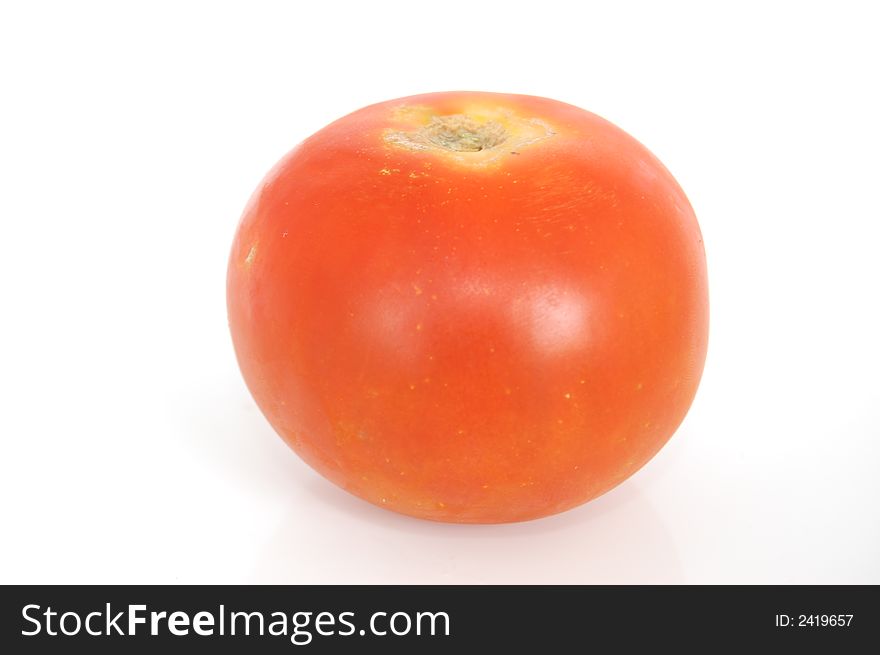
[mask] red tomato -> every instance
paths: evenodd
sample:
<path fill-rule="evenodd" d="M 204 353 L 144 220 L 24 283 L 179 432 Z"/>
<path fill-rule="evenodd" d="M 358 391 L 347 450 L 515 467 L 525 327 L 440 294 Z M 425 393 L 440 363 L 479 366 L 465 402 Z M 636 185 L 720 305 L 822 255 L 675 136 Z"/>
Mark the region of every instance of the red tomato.
<path fill-rule="evenodd" d="M 707 347 L 708 301 L 704 250 L 697 221 L 683 191 L 662 164 L 636 140 L 598 116 L 558 101 L 528 96 L 460 92 L 421 95 L 368 106 L 333 123 L 298 145 L 271 171 L 250 200 L 235 237 L 228 269 L 228 314 L 238 361 L 250 391 L 276 432 L 312 467 L 349 492 L 387 509 L 427 519 L 479 523 L 521 521 L 560 512 L 598 496 L 633 474 L 663 446 L 685 416 L 697 389 Z"/>

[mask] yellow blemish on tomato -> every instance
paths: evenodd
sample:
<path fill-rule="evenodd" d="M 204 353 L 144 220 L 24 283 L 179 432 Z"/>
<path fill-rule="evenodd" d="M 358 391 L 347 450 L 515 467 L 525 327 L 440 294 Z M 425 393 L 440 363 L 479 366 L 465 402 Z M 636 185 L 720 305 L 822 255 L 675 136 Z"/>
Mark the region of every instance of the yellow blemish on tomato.
<path fill-rule="evenodd" d="M 255 242 L 251 247 L 244 261 L 245 267 L 250 267 L 252 264 L 255 258 L 257 250 L 257 245 Z"/>
<path fill-rule="evenodd" d="M 425 105 L 413 105 L 403 104 L 393 108 L 391 112 L 391 120 L 398 122 L 417 122 L 427 120 L 433 113 L 431 108 Z"/>

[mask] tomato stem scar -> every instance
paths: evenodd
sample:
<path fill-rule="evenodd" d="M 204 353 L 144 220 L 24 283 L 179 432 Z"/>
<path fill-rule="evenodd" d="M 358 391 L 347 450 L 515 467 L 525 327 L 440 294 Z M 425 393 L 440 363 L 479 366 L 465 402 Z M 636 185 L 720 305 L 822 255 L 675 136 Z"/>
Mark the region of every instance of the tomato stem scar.
<path fill-rule="evenodd" d="M 435 145 L 453 151 L 468 151 L 473 152 L 495 147 L 508 139 L 508 133 L 500 123 L 491 120 L 481 124 L 469 116 L 460 114 L 438 117 L 434 115 L 428 125 L 421 129 L 423 138 Z"/>
<path fill-rule="evenodd" d="M 444 154 L 461 162 L 476 166 L 484 165 L 506 154 L 519 155 L 522 148 L 557 134 L 549 125 L 537 118 L 523 118 L 507 108 L 471 108 L 461 113 L 438 115 L 423 106 L 397 107 L 392 116 L 392 120 L 406 124 L 410 129 L 399 130 L 393 129 L 387 130 L 384 137 L 386 143 L 412 151 L 425 151 Z"/>

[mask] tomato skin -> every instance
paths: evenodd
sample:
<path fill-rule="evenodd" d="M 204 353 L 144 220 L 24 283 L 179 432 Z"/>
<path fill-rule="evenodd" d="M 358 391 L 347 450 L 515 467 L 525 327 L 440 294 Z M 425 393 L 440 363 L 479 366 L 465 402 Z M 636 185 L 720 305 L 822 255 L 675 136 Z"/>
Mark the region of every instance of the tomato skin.
<path fill-rule="evenodd" d="M 573 106 L 538 97 L 461 92 L 415 96 L 366 107 L 327 126 L 292 150 L 267 176 L 246 207 L 232 247 L 227 282 L 229 321 L 239 365 L 251 393 L 275 430 L 310 465 L 334 483 L 381 507 L 426 519 L 478 523 L 522 521 L 564 511 L 600 495 L 633 474 L 663 446 L 681 422 L 695 396 L 707 349 L 708 301 L 705 257 L 698 223 L 683 192 L 668 171 L 637 141 L 605 120 Z M 501 107 L 550 127 L 546 138 L 500 154 L 486 165 L 469 165 L 469 155 L 400 148 L 388 140 L 389 130 L 409 128 L 400 107 L 420 107 L 437 116 L 458 115 L 476 106 Z"/>

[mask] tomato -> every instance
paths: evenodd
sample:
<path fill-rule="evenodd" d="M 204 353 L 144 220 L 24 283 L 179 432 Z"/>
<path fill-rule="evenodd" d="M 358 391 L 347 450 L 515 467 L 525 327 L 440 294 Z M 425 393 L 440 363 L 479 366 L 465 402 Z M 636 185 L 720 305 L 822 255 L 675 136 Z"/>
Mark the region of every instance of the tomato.
<path fill-rule="evenodd" d="M 665 167 L 641 144 L 606 120 L 571 105 L 531 96 L 457 92 L 421 95 L 368 106 L 328 125 L 295 148 L 274 167 L 250 199 L 235 236 L 228 268 L 227 291 L 229 321 L 238 362 L 253 397 L 275 430 L 313 468 L 347 491 L 389 510 L 438 521 L 487 523 L 528 520 L 566 510 L 606 492 L 642 467 L 669 439 L 692 404 L 704 364 L 709 326 L 705 256 L 699 227 L 685 194 Z"/>

